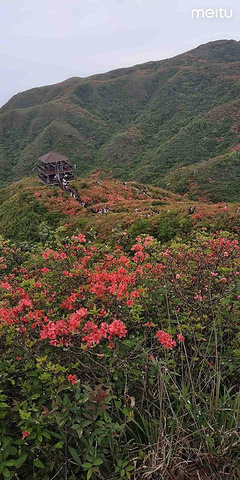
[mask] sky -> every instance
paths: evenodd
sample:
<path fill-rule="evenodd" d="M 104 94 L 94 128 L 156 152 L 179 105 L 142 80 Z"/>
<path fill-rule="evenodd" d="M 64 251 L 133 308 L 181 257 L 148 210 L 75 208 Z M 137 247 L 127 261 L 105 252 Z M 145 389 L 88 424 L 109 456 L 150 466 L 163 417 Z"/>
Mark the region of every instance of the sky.
<path fill-rule="evenodd" d="M 16 93 L 39 86 L 57 83 L 72 77 L 84 77 L 97 73 L 105 72 L 116 68 L 129 66 L 153 60 L 159 60 L 171 57 L 213 40 L 228 39 L 240 40 L 240 0 L 178 0 L 0 0 L 0 106 Z M 192 18 L 192 8 L 216 9 L 220 7 L 227 8 L 228 17 L 232 8 L 232 18 Z"/>

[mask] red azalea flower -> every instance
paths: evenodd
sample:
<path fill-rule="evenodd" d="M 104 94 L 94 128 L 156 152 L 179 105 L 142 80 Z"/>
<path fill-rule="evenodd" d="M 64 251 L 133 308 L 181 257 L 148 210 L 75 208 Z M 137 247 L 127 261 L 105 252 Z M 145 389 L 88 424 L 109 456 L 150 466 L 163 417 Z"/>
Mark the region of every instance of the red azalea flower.
<path fill-rule="evenodd" d="M 169 350 L 172 350 L 173 347 L 176 346 L 176 343 L 168 333 L 161 330 L 159 330 L 156 334 L 157 337 L 159 341 L 163 346 Z"/>
<path fill-rule="evenodd" d="M 23 440 L 31 434 L 31 432 L 29 432 L 25 430 L 25 431 L 22 432 L 22 440 Z"/>
<path fill-rule="evenodd" d="M 48 273 L 50 270 L 48 268 L 44 267 L 40 270 L 44 273 Z"/>
<path fill-rule="evenodd" d="M 148 236 L 145 238 L 144 245 L 146 247 L 151 245 L 153 241 L 153 237 L 152 236 Z"/>
<path fill-rule="evenodd" d="M 70 375 L 72 374 L 68 375 L 68 380 L 73 386 L 78 380 L 76 375 Z"/>
<path fill-rule="evenodd" d="M 185 338 L 181 333 L 177 335 L 178 342 L 180 343 L 185 341 Z"/>

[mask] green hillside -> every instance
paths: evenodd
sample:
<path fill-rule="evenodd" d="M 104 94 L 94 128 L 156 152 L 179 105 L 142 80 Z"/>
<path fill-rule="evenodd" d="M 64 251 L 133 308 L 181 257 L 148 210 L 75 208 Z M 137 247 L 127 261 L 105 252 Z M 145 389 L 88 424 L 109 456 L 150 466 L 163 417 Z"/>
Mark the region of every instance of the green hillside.
<path fill-rule="evenodd" d="M 139 65 L 85 78 L 73 78 L 56 85 L 32 89 L 15 96 L 0 109 L 0 173 L 2 181 L 12 181 L 34 173 L 39 156 L 53 149 L 68 155 L 76 165 L 79 176 L 87 175 L 100 167 L 113 172 L 114 176 L 123 179 L 152 183 L 180 193 L 189 192 L 193 181 L 197 184 L 198 194 L 215 201 L 226 199 L 237 201 L 239 194 L 238 178 L 240 166 L 239 146 L 240 141 L 240 42 L 224 40 L 209 43 L 171 59 Z M 199 180 L 202 164 L 206 169 L 215 183 Z M 229 168 L 233 169 L 230 175 Z"/>
<path fill-rule="evenodd" d="M 164 182 L 167 188 L 181 194 L 187 194 L 188 198 L 194 200 L 199 199 L 210 200 L 214 202 L 225 201 L 239 202 L 240 196 L 240 158 L 239 153 L 234 152 L 210 159 L 201 161 L 197 164 L 184 167 L 180 167 L 169 172 L 164 179 Z"/>

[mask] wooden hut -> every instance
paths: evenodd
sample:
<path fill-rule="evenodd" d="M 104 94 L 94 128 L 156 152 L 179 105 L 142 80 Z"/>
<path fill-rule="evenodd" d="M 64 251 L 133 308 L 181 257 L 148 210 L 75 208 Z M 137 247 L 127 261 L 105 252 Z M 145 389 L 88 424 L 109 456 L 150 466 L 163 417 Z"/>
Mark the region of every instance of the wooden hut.
<path fill-rule="evenodd" d="M 69 159 L 64 155 L 54 151 L 51 151 L 46 154 L 39 157 L 38 172 L 38 178 L 44 185 L 48 186 L 61 184 L 63 179 L 64 178 L 68 180 L 72 180 L 74 178 L 73 169 L 71 165 L 68 161 Z"/>

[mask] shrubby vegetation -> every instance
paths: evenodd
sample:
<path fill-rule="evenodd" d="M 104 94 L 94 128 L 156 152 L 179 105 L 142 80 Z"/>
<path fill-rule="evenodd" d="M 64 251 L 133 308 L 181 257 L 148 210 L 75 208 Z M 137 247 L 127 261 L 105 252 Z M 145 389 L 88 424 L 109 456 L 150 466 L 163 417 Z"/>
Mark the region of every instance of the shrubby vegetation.
<path fill-rule="evenodd" d="M 37 242 L 42 238 L 42 230 L 44 230 L 44 225 L 50 230 L 54 230 L 60 223 L 64 217 L 59 211 L 50 211 L 42 204 L 37 201 L 32 192 L 28 192 L 24 191 L 14 197 L 2 205 L 0 215 L 0 232 L 7 238 L 15 239 L 16 241 Z"/>
<path fill-rule="evenodd" d="M 239 256 L 240 250 L 236 235 L 228 232 L 208 233 L 204 229 L 190 235 L 184 240 L 175 239 L 164 245 L 149 235 L 139 235 L 134 241 L 124 232 L 118 233 L 118 245 L 97 245 L 87 241 L 83 233 L 75 233 L 70 239 L 54 234 L 52 239 L 27 248 L 2 239 L 0 255 L 1 280 L 0 329 L 1 365 L 0 388 L 1 435 L 0 474 L 4 479 L 103 479 L 168 479 L 239 479 L 239 301 Z M 169 240 L 161 229 L 162 241 Z"/>
<path fill-rule="evenodd" d="M 235 151 L 230 154 L 211 159 L 207 161 L 203 161 L 188 167 L 177 169 L 169 173 L 164 180 L 164 184 L 174 191 L 180 194 L 187 194 L 190 199 L 195 200 L 204 198 L 213 202 L 219 202 L 228 201 L 236 202 L 239 200 L 240 188 L 240 158 L 239 151 Z"/>

